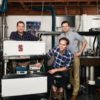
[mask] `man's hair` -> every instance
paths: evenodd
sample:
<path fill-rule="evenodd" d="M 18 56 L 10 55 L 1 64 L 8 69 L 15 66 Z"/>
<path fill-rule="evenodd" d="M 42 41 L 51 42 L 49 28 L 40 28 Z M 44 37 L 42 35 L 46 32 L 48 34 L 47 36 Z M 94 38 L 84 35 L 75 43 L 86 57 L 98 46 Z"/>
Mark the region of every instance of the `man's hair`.
<path fill-rule="evenodd" d="M 66 23 L 69 25 L 67 26 L 71 26 L 69 22 L 70 21 L 63 21 L 61 24 L 61 26 Z"/>
<path fill-rule="evenodd" d="M 18 21 L 17 24 L 18 27 L 18 24 L 22 23 L 25 27 L 25 23 L 22 21 Z"/>
<path fill-rule="evenodd" d="M 61 40 L 65 40 L 68 46 L 69 44 L 69 40 L 65 37 L 63 37 L 59 39 L 59 44 Z"/>

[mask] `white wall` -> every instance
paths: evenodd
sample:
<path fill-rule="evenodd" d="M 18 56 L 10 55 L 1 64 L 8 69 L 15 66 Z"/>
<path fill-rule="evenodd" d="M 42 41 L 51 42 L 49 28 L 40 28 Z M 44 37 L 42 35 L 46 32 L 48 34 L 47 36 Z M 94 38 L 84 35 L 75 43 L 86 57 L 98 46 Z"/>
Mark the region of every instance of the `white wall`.
<path fill-rule="evenodd" d="M 85 14 L 81 16 L 81 20 L 80 19 L 79 21 L 80 17 L 79 15 L 76 16 L 75 25 L 76 23 L 76 28 L 77 28 L 80 22 L 81 21 L 81 24 L 80 31 L 89 31 L 90 28 L 100 28 L 100 19 L 100 15 L 85 15 Z M 95 20 L 97 17 L 99 20 Z"/>
<path fill-rule="evenodd" d="M 26 21 L 41 21 L 41 26 L 40 30 L 45 31 L 51 31 L 52 21 L 52 17 L 50 16 L 8 16 L 7 19 L 8 29 L 7 33 L 9 38 L 11 32 L 14 31 L 16 31 L 16 23 L 20 20 L 24 21 L 26 24 Z M 89 31 L 89 29 L 94 27 L 98 28 L 99 27 L 100 29 L 100 20 L 93 20 L 96 18 L 100 18 L 100 15 L 82 15 L 81 17 L 78 15 L 76 15 L 75 18 L 75 28 L 78 29 L 80 23 L 80 27 L 79 31 Z M 51 47 L 51 37 L 47 36 L 49 37 L 43 37 L 43 40 L 46 41 L 47 45 L 46 44 L 47 52 Z M 88 47 L 92 47 L 92 45 L 94 37 L 84 37 L 87 39 L 88 43 Z M 59 21 L 59 19 L 56 20 Z M 61 26 L 56 26 L 59 27 Z M 56 23 L 57 25 L 57 22 Z"/>
<path fill-rule="evenodd" d="M 50 16 L 9 16 L 7 17 L 8 29 L 8 37 L 9 37 L 11 32 L 14 31 L 16 31 L 16 23 L 21 20 L 22 21 L 26 23 L 28 21 L 41 21 L 41 26 L 40 30 L 49 31 L 51 31 L 52 19 L 52 17 Z"/>
<path fill-rule="evenodd" d="M 94 20 L 97 18 L 99 18 L 100 19 L 100 16 L 98 15 L 92 16 L 94 15 L 90 15 L 86 16 L 88 15 L 83 15 L 83 30 L 86 31 L 87 31 L 91 28 L 100 28 L 100 20 Z"/>
<path fill-rule="evenodd" d="M 52 17 L 50 16 L 9 16 L 7 17 L 8 29 L 8 36 L 9 36 L 11 32 L 16 30 L 16 23 L 20 20 L 24 21 L 26 24 L 26 21 L 41 21 L 41 29 L 39 30 L 50 31 L 51 31 L 52 19 Z M 75 18 L 75 22 L 76 30 L 78 28 L 80 21 L 81 21 L 81 24 L 80 31 L 89 31 L 90 28 L 95 27 L 100 27 L 100 20 L 93 20 L 96 18 L 100 18 L 100 15 L 83 15 L 81 16 L 81 20 L 79 20 L 80 18 L 79 14 L 78 16 L 77 14 Z M 61 27 L 59 26 L 58 26 L 56 27 Z M 57 21 L 59 21 L 58 19 Z"/>
<path fill-rule="evenodd" d="M 28 21 L 41 21 L 41 25 L 40 30 L 45 31 L 51 31 L 52 29 L 51 24 L 52 26 L 52 17 L 50 16 L 9 16 L 7 17 L 8 31 L 7 30 L 8 37 L 9 37 L 12 31 L 16 31 L 16 23 L 21 20 L 22 21 L 25 23 Z M 50 36 L 46 37 L 44 35 L 43 40 L 46 41 L 47 45 L 46 44 L 47 52 L 49 48 L 50 50 L 51 46 L 51 37 Z"/>
<path fill-rule="evenodd" d="M 75 20 L 76 22 L 75 23 L 76 23 L 76 29 L 78 28 L 79 23 L 81 23 L 81 25 L 79 31 L 89 31 L 89 29 L 91 29 L 91 28 L 100 28 L 100 15 L 86 15 L 86 14 L 83 15 L 81 16 L 78 15 L 76 16 L 76 20 Z M 93 46 L 94 37 L 92 36 L 87 37 L 86 35 L 85 37 L 88 43 L 87 48 L 92 48 Z M 95 20 L 95 19 L 99 19 L 99 20 Z M 98 44 L 95 44 L 95 46 Z M 79 19 L 81 19 L 80 21 Z M 80 17 L 81 17 L 81 18 Z"/>

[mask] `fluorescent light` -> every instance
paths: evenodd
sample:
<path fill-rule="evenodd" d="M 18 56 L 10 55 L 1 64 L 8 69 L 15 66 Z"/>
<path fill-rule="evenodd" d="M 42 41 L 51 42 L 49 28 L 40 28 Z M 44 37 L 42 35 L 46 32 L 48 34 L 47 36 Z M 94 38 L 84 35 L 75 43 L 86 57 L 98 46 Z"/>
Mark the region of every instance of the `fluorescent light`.
<path fill-rule="evenodd" d="M 0 0 L 0 7 L 2 4 L 3 0 Z"/>

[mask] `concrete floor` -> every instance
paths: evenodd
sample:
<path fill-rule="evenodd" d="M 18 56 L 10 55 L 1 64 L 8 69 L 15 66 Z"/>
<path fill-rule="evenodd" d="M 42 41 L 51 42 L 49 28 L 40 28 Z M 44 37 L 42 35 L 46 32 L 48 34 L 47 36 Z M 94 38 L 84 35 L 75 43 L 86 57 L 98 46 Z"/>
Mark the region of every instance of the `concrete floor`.
<path fill-rule="evenodd" d="M 83 91 L 85 90 L 81 91 L 78 97 L 78 100 L 100 100 L 100 94 L 96 93 L 98 92 L 91 91 L 87 92 L 87 90 Z M 3 99 L 6 100 L 47 100 L 47 98 L 41 98 L 38 96 L 28 96 L 26 97 L 22 96 L 24 97 L 19 97 L 11 98 Z M 67 100 L 70 100 L 72 91 L 68 90 L 67 93 Z M 2 100 L 1 98 L 0 100 Z"/>
<path fill-rule="evenodd" d="M 93 86 L 92 87 L 87 85 L 87 86 L 86 85 L 85 86 L 81 85 L 81 88 L 79 93 L 78 100 L 100 100 L 100 93 L 99 93 L 96 91 L 96 87 L 95 86 L 93 87 Z M 4 99 L 4 100 L 47 100 L 47 98 L 43 99 L 43 98 L 41 98 L 38 96 L 35 95 L 34 96 L 23 96 L 23 97 L 7 98 L 7 99 Z M 72 94 L 72 89 L 67 89 L 67 100 L 70 100 L 71 97 L 71 94 Z M 1 97 L 0 100 L 3 100 Z M 1 87 L 1 86 L 0 86 Z M 0 89 L 1 90 L 1 89 Z M 0 91 L 1 92 L 1 91 Z M 1 93 L 0 94 L 1 94 Z"/>
<path fill-rule="evenodd" d="M 100 100 L 97 95 L 82 95 L 78 97 L 78 100 Z M 16 98 L 8 99 L 4 99 L 4 100 L 48 100 L 45 98 L 41 98 L 35 97 L 31 98 L 33 97 L 29 98 L 23 98 L 25 97 L 21 98 Z M 70 100 L 69 96 L 67 99 L 68 100 Z M 0 100 L 3 100 L 3 99 L 1 99 Z"/>

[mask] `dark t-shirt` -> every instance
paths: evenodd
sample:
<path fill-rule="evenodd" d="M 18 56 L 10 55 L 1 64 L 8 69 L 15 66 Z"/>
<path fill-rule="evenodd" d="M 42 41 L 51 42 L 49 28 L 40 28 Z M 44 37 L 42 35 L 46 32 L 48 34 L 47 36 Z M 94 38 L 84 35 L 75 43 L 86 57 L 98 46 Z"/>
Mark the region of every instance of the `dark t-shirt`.
<path fill-rule="evenodd" d="M 18 34 L 17 30 L 16 32 L 12 32 L 10 36 L 10 39 L 13 40 L 17 40 L 21 41 L 19 40 L 26 41 L 37 41 L 39 38 L 35 36 L 34 37 L 31 33 L 25 32 L 24 32 L 22 36 Z"/>

